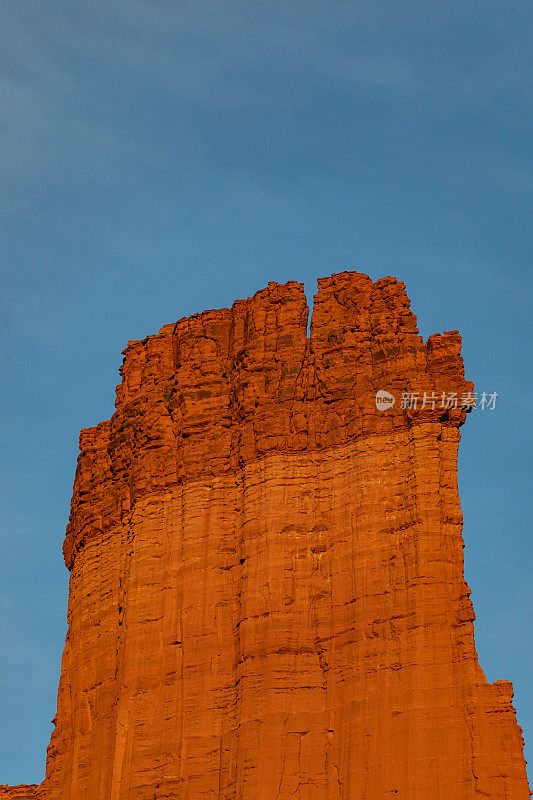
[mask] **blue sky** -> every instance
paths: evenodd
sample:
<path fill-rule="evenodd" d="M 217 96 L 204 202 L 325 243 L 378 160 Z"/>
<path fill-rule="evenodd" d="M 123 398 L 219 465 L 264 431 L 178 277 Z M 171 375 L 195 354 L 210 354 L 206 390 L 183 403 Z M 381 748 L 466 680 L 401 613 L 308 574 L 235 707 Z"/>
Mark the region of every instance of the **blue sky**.
<path fill-rule="evenodd" d="M 112 415 L 122 347 L 183 316 L 248 296 L 269 281 L 303 280 L 308 297 L 316 290 L 316 277 L 352 268 L 378 278 L 391 273 L 406 282 L 422 334 L 457 328 L 462 332 L 467 376 L 482 390 L 499 392 L 495 411 L 473 412 L 463 430 L 460 464 L 467 578 L 474 592 L 477 650 L 488 679 L 512 679 L 518 716 L 528 743 L 533 743 L 531 607 L 532 542 L 530 537 L 531 369 L 531 129 L 533 8 L 528 1 L 334 2 L 112 0 L 38 3 L 4 0 L 0 9 L 1 341 L 2 392 L 1 396 L 0 635 L 0 783 L 40 782 L 53 717 L 64 636 L 68 578 L 60 552 L 69 506 L 80 430 Z"/>

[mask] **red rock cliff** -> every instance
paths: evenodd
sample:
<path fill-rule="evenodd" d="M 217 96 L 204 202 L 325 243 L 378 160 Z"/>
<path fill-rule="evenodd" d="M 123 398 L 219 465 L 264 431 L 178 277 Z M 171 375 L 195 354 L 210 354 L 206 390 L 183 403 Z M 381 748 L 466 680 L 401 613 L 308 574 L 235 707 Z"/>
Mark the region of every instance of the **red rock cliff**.
<path fill-rule="evenodd" d="M 376 391 L 467 394 L 474 386 L 465 380 L 457 331 L 434 335 L 422 342 L 403 284 L 390 277 L 374 282 L 359 273 L 343 273 L 319 280 L 309 340 L 306 301 L 301 283 L 274 284 L 230 308 L 196 314 L 126 347 L 113 419 L 83 432 L 64 552 L 71 573 L 67 636 L 45 781 L 40 787 L 1 788 L 0 797 L 51 800 L 381 800 L 388 797 L 409 800 L 529 800 L 521 733 L 516 721 L 510 682 L 488 684 L 477 660 L 473 634 L 474 615 L 463 573 L 462 521 L 457 486 L 457 450 L 465 408 L 403 409 L 399 401 L 387 411 L 376 410 Z"/>

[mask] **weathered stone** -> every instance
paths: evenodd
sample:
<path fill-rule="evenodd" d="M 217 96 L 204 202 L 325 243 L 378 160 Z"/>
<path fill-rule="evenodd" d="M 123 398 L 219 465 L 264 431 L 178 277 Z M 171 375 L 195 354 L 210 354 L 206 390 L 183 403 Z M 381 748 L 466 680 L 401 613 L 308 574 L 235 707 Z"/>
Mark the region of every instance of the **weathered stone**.
<path fill-rule="evenodd" d="M 459 400 L 474 387 L 465 380 L 457 331 L 421 339 L 403 284 L 390 276 L 375 282 L 361 273 L 343 273 L 319 280 L 309 340 L 306 301 L 301 283 L 274 284 L 228 309 L 204 312 L 163 327 L 159 334 L 127 344 L 113 419 L 83 432 L 64 552 L 71 573 L 67 636 L 45 781 L 40 787 L 0 788 L 0 797 L 51 800 L 289 800 L 381 800 L 390 796 L 412 800 L 529 800 L 521 731 L 516 722 L 510 682 L 488 684 L 477 660 L 473 632 L 474 615 L 463 573 L 462 521 L 457 486 L 459 428 L 468 413 Z M 405 392 L 457 394 L 457 407 L 402 408 L 399 398 Z M 399 399 L 388 411 L 376 410 L 376 391 L 383 389 Z"/>

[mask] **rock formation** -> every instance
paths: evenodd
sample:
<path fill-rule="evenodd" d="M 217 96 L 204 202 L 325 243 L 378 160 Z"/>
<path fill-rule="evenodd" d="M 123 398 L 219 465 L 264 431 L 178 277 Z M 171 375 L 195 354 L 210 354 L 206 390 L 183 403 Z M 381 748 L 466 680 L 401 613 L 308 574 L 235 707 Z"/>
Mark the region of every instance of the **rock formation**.
<path fill-rule="evenodd" d="M 465 380 L 458 331 L 434 335 L 423 343 L 402 282 L 345 272 L 320 280 L 308 339 L 308 308 L 301 283 L 274 284 L 228 309 L 207 311 L 163 327 L 158 334 L 127 344 L 113 418 L 83 432 L 63 554 L 71 572 L 67 635 L 45 781 L 38 787 L 3 787 L 0 797 L 57 800 L 390 800 L 529 800 L 523 746 L 507 680 L 488 684 L 476 656 L 470 590 L 463 577 L 462 522 L 457 485 L 457 448 L 473 384 Z M 427 394 L 427 403 L 403 408 L 402 393 Z M 375 408 L 378 389 L 398 398 L 386 411 Z"/>

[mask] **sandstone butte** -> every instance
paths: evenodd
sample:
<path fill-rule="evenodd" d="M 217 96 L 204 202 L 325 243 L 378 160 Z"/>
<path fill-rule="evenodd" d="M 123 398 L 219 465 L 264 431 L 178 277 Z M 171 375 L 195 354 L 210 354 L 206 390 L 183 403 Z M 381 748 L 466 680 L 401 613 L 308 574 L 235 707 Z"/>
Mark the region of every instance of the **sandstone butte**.
<path fill-rule="evenodd" d="M 71 574 L 67 634 L 45 780 L 40 786 L 1 787 L 0 797 L 45 800 L 390 800 L 525 800 L 530 798 L 521 737 L 508 680 L 488 684 L 475 653 L 471 592 L 463 577 L 462 519 L 457 484 L 457 450 L 466 408 L 375 409 L 376 390 L 462 394 L 474 388 L 465 378 L 457 330 L 422 339 L 403 284 L 390 276 L 374 282 L 363 273 L 345 272 L 319 280 L 309 339 L 307 335 L 308 308 L 301 283 L 273 284 L 227 309 L 206 311 L 164 326 L 159 333 L 126 346 L 113 419 L 83 431 L 63 555 Z"/>

